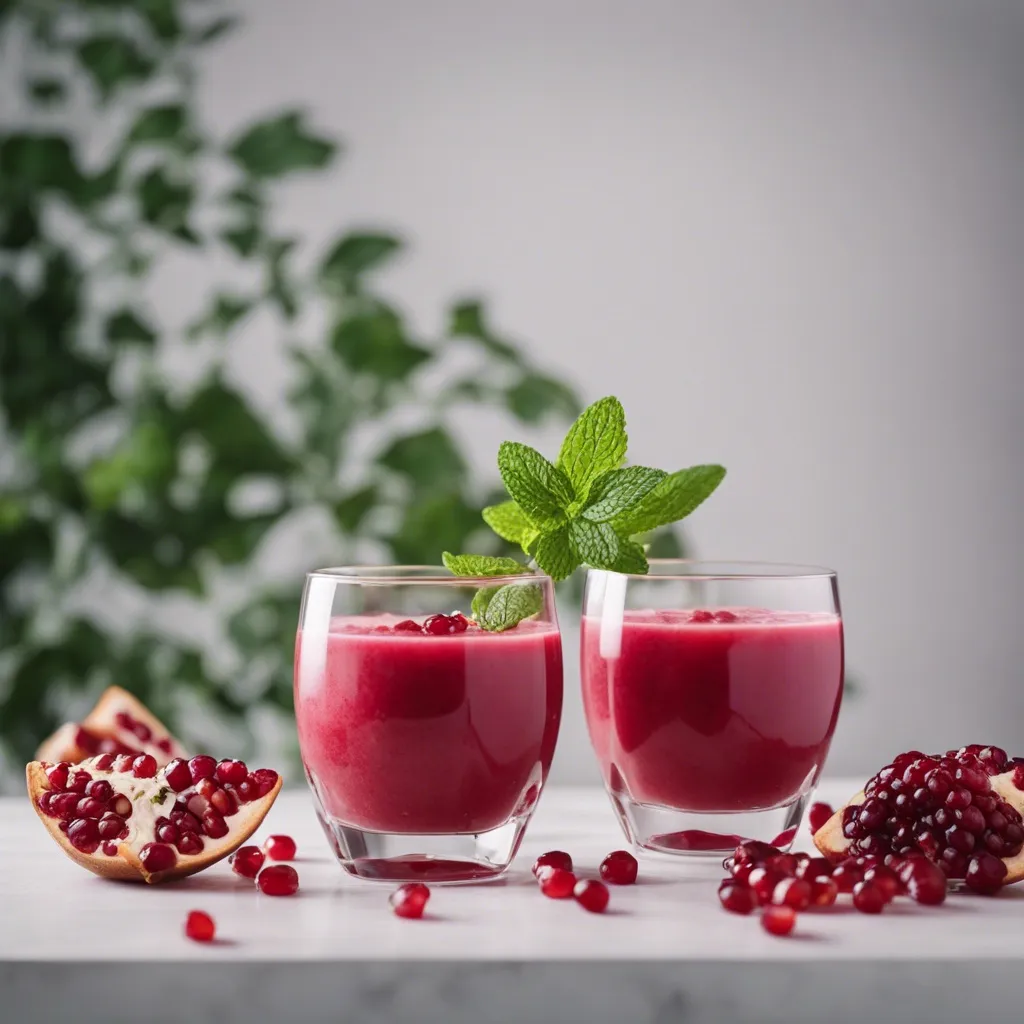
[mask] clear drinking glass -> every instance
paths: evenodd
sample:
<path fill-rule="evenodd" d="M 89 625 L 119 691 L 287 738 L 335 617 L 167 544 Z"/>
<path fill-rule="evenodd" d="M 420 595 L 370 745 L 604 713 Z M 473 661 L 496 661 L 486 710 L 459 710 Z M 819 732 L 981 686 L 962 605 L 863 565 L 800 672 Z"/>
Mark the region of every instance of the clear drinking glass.
<path fill-rule="evenodd" d="M 487 880 L 501 875 L 512 860 L 541 793 L 555 748 L 562 708 L 562 655 L 551 579 L 541 573 L 503 578 L 458 578 L 435 566 L 325 568 L 307 575 L 296 645 L 294 688 L 300 751 L 320 821 L 343 868 L 366 879 L 439 883 Z M 542 610 L 505 632 L 486 632 L 469 620 L 472 600 L 481 589 L 498 587 L 531 588 Z"/>
<path fill-rule="evenodd" d="M 611 800 L 627 837 L 638 847 L 671 854 L 712 854 L 719 856 L 744 839 L 757 839 L 788 848 L 822 769 L 837 720 L 843 684 L 843 636 L 836 574 L 824 568 L 768 564 L 651 560 L 649 575 L 626 575 L 597 570 L 588 571 L 581 635 L 582 688 L 588 728 Z"/>

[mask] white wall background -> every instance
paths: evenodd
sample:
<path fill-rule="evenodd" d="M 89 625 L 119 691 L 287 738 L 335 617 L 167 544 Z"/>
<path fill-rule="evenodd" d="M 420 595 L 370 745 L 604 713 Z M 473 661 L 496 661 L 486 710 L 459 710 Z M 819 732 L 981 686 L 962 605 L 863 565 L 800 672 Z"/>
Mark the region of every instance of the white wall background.
<path fill-rule="evenodd" d="M 492 298 L 497 319 L 551 366 L 577 379 L 587 399 L 614 391 L 628 408 L 633 456 L 669 468 L 700 461 L 721 460 L 731 473 L 715 500 L 693 517 L 691 532 L 701 555 L 825 563 L 840 570 L 851 667 L 864 683 L 863 695 L 844 709 L 831 771 L 872 769 L 899 750 L 984 740 L 1024 749 L 1024 544 L 1024 405 L 1024 4 L 976 2 L 716 3 L 445 0 L 247 0 L 247 26 L 212 57 L 203 85 L 208 116 L 221 129 L 296 100 L 349 141 L 351 149 L 335 179 L 291 187 L 282 217 L 315 239 L 348 222 L 396 226 L 411 236 L 415 250 L 384 282 L 427 329 L 437 327 L 443 299 L 476 288 Z M 594 778 L 582 728 L 570 646 L 570 700 L 558 763 L 559 778 Z M 277 388 L 270 339 L 253 336 L 238 363 L 254 390 L 269 397 Z M 492 457 L 499 425 L 481 422 L 474 445 L 480 460 Z M 168 306 L 198 283 L 183 276 L 165 283 Z"/>

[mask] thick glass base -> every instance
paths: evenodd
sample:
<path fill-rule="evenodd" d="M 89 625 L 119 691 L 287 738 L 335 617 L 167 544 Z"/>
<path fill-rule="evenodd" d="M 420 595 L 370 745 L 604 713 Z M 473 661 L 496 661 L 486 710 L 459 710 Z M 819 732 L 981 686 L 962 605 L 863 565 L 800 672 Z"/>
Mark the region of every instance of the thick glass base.
<path fill-rule="evenodd" d="M 736 812 L 697 812 L 636 802 L 626 795 L 610 793 L 611 801 L 627 838 L 638 848 L 678 856 L 721 858 L 732 852 L 740 842 L 753 839 L 772 844 L 785 851 L 791 846 L 811 795 L 807 793 L 787 804 L 773 808 Z"/>
<path fill-rule="evenodd" d="M 506 872 L 519 847 L 530 815 L 515 818 L 492 830 L 474 834 L 410 834 L 367 831 L 325 817 L 318 809 L 318 817 L 338 860 L 347 872 L 362 879 L 392 883 L 421 882 L 433 885 L 479 883 L 497 880 Z"/>

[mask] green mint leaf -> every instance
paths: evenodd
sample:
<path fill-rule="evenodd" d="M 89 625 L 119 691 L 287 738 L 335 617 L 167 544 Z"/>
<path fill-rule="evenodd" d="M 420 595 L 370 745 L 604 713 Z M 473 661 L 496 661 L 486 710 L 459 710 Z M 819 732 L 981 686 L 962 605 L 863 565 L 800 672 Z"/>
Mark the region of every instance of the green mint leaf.
<path fill-rule="evenodd" d="M 561 470 L 554 466 L 532 447 L 515 442 L 503 442 L 499 448 L 498 467 L 507 491 L 533 524 L 541 530 L 555 528 L 565 522 L 565 511 L 574 500 L 572 485 Z"/>
<path fill-rule="evenodd" d="M 473 603 L 473 611 L 474 617 L 480 626 L 489 631 L 501 632 L 510 629 L 526 618 L 539 613 L 543 608 L 543 594 L 540 586 L 533 584 L 508 584 L 495 588 L 488 588 L 479 592 Z M 487 591 L 491 591 L 486 598 L 480 600 L 480 595 Z"/>
<path fill-rule="evenodd" d="M 490 587 L 483 587 L 477 590 L 473 597 L 471 605 L 471 617 L 479 624 L 483 626 L 490 601 L 501 587 L 492 586 Z"/>
<path fill-rule="evenodd" d="M 585 409 L 570 429 L 563 442 L 556 465 L 565 473 L 576 493 L 582 499 L 586 499 L 591 485 L 596 478 L 607 471 L 619 468 L 625 456 L 627 445 L 624 410 L 619 400 L 611 396 L 601 399 Z"/>
<path fill-rule="evenodd" d="M 714 492 L 726 474 L 725 468 L 718 465 L 699 465 L 668 475 L 634 507 L 622 513 L 612 520 L 612 524 L 619 533 L 625 536 L 631 536 L 684 519 Z"/>
<path fill-rule="evenodd" d="M 569 534 L 572 545 L 579 559 L 595 568 L 626 573 L 647 573 L 647 561 L 642 549 L 639 545 L 618 534 L 609 523 L 594 523 L 584 519 L 575 519 L 569 525 Z"/>
<path fill-rule="evenodd" d="M 446 551 L 442 555 L 443 564 L 456 576 L 474 577 L 505 576 L 530 572 L 528 567 L 511 558 L 468 554 L 458 556 Z"/>
<path fill-rule="evenodd" d="M 563 526 L 557 530 L 540 535 L 533 554 L 538 566 L 557 582 L 568 577 L 580 564 L 581 560 L 571 542 L 569 526 Z"/>
<path fill-rule="evenodd" d="M 583 518 L 596 523 L 607 523 L 625 514 L 641 502 L 667 475 L 664 471 L 637 466 L 621 469 L 611 470 L 598 477 L 591 486 L 586 505 L 580 514 Z"/>
<path fill-rule="evenodd" d="M 508 501 L 500 504 L 486 507 L 482 511 L 482 517 L 489 527 L 501 538 L 512 543 L 521 545 L 525 551 L 536 538 L 539 533 L 526 515 L 514 501 Z"/>

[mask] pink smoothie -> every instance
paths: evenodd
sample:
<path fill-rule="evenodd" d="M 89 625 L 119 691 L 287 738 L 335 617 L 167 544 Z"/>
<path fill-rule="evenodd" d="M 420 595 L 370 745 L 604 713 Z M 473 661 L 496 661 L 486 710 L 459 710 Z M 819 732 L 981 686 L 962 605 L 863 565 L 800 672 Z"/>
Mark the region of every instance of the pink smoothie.
<path fill-rule="evenodd" d="M 602 654 L 600 620 L 586 616 L 582 622 L 581 655 L 584 704 L 591 739 L 610 788 L 637 801 L 692 811 L 729 811 L 768 808 L 789 802 L 816 779 L 829 747 L 839 710 L 843 673 L 842 625 L 838 617 L 826 614 L 790 613 L 738 608 L 710 613 L 706 611 L 626 611 L 618 651 L 607 634 Z"/>
<path fill-rule="evenodd" d="M 559 632 L 550 624 L 527 621 L 504 633 L 487 633 L 474 626 L 460 634 L 435 636 L 385 630 L 399 620 L 392 616 L 335 618 L 326 637 L 300 633 L 296 645 L 295 704 L 301 751 L 306 770 L 327 814 L 340 823 L 371 831 L 398 833 L 476 833 L 500 826 L 535 798 L 548 772 L 556 743 L 562 704 L 562 658 Z"/>

